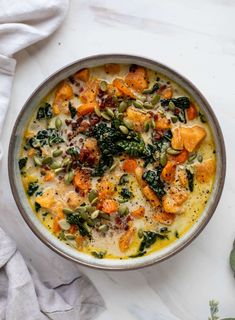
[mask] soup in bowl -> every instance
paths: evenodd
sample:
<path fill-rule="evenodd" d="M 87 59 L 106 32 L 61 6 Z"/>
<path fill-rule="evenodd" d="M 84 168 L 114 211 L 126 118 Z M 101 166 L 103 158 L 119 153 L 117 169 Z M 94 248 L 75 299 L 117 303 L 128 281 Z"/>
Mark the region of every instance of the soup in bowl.
<path fill-rule="evenodd" d="M 50 86 L 44 85 L 36 100 L 26 102 L 31 108 L 21 125 L 21 133 L 14 143 L 14 153 L 17 159 L 14 169 L 18 172 L 17 178 L 27 209 L 20 207 L 29 222 L 29 212 L 32 225 L 48 244 L 61 253 L 79 262 L 104 268 L 122 269 L 143 266 L 164 259 L 179 250 L 199 232 L 210 218 L 217 203 L 222 189 L 225 169 L 222 165 L 224 153 L 222 136 L 217 122 L 210 108 L 194 87 L 190 84 L 184 85 L 187 81 L 165 67 L 148 61 L 115 56 L 116 57 L 92 58 L 83 64 L 78 63 L 68 67 Z M 218 178 L 223 182 L 218 185 Z"/>

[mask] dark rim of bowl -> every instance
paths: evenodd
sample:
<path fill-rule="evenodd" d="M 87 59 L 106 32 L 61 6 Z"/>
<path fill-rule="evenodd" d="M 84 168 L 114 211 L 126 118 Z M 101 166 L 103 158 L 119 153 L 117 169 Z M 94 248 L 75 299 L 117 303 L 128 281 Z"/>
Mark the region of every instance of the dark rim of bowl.
<path fill-rule="evenodd" d="M 173 256 L 189 245 L 202 231 L 210 220 L 215 211 L 221 196 L 223 190 L 226 172 L 226 155 L 224 139 L 219 123 L 210 105 L 201 92 L 197 89 L 193 83 L 173 69 L 163 64 L 151 59 L 145 57 L 126 54 L 99 54 L 80 59 L 77 60 L 63 67 L 56 71 L 44 80 L 33 92 L 26 101 L 18 115 L 13 128 L 9 144 L 8 155 L 8 172 L 12 193 L 18 208 L 23 218 L 33 232 L 44 244 L 63 257 L 82 265 L 101 270 L 115 270 L 119 271 L 140 269 L 163 261 Z M 134 60 L 138 59 L 140 64 L 145 63 L 155 65 L 168 72 L 180 79 L 185 83 L 187 83 L 195 93 L 203 102 L 212 119 L 216 129 L 218 142 L 221 150 L 221 174 L 217 182 L 219 185 L 215 197 L 208 210 L 206 218 L 199 224 L 194 232 L 186 241 L 164 256 L 150 261 L 145 261 L 139 264 L 137 258 L 135 266 L 122 265 L 118 266 L 114 266 L 95 265 L 89 262 L 82 261 L 69 255 L 68 253 L 62 252 L 43 236 L 36 227 L 30 220 L 21 203 L 21 200 L 14 179 L 15 174 L 13 165 L 14 161 L 14 156 L 13 152 L 15 148 L 16 138 L 16 133 L 21 117 L 27 109 L 28 104 L 38 92 L 42 88 L 44 87 L 66 69 L 82 63 L 87 63 L 96 61 L 101 59 L 112 59 L 121 60 L 126 58 L 130 60 Z"/>

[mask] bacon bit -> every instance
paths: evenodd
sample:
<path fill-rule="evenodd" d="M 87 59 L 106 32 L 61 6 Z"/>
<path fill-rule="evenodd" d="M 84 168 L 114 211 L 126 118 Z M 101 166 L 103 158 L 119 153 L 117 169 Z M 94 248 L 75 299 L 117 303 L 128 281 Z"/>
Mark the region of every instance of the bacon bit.
<path fill-rule="evenodd" d="M 80 162 L 89 166 L 93 166 L 96 161 L 96 159 L 94 155 L 92 154 L 91 150 L 90 150 L 86 148 L 82 148 L 80 151 L 79 158 Z"/>

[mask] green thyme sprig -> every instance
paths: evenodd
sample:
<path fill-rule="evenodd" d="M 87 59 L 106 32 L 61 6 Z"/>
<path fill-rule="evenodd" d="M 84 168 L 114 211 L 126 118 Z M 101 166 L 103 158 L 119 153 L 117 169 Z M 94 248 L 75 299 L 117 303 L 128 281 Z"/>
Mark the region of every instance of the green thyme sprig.
<path fill-rule="evenodd" d="M 212 301 L 209 301 L 210 313 L 210 318 L 209 316 L 208 320 L 235 320 L 235 318 L 225 318 L 221 319 L 218 314 L 219 312 L 219 302 L 214 300 L 210 300 Z"/>

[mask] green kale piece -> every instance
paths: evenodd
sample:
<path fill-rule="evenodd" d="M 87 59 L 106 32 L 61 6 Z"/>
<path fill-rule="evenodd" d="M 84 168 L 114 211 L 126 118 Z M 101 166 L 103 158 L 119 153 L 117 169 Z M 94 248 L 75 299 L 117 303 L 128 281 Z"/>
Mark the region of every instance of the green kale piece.
<path fill-rule="evenodd" d="M 53 114 L 52 116 L 52 109 L 51 104 L 50 104 L 46 102 L 44 105 L 39 108 L 37 114 L 36 118 L 37 120 L 46 119 L 44 118 L 48 119 L 52 118 Z"/>
<path fill-rule="evenodd" d="M 19 169 L 21 170 L 26 166 L 28 158 L 26 157 L 19 159 L 18 163 L 19 165 Z"/>
<path fill-rule="evenodd" d="M 151 170 L 145 171 L 143 175 L 143 179 L 147 182 L 149 186 L 157 195 L 160 199 L 161 199 L 166 192 L 165 192 L 164 188 L 165 186 L 160 176 L 161 175 L 162 167 L 159 166 L 159 167 L 154 170 L 155 171 Z"/>
<path fill-rule="evenodd" d="M 89 238 L 91 237 L 90 233 L 88 229 L 85 225 L 85 221 L 80 215 L 76 215 L 70 214 L 67 217 L 67 222 L 71 224 L 72 225 L 77 225 L 79 231 L 82 237 L 83 236 L 88 236 Z"/>
<path fill-rule="evenodd" d="M 168 238 L 168 236 L 163 234 L 158 233 L 150 231 L 144 231 L 143 234 L 143 239 L 140 244 L 139 251 L 139 252 L 143 252 L 144 251 L 156 242 L 157 239 L 164 239 Z"/>
<path fill-rule="evenodd" d="M 36 191 L 39 187 L 39 185 L 35 182 L 30 182 L 28 186 L 27 193 L 29 196 L 32 196 Z"/>
<path fill-rule="evenodd" d="M 193 172 L 192 174 L 190 170 L 186 169 L 186 172 L 188 181 L 188 185 L 190 192 L 193 192 L 194 186 L 194 176 Z"/>
<path fill-rule="evenodd" d="M 76 108 L 74 107 L 73 106 L 71 102 L 69 102 L 69 105 L 68 105 L 70 113 L 72 119 L 76 116 L 77 112 Z"/>

